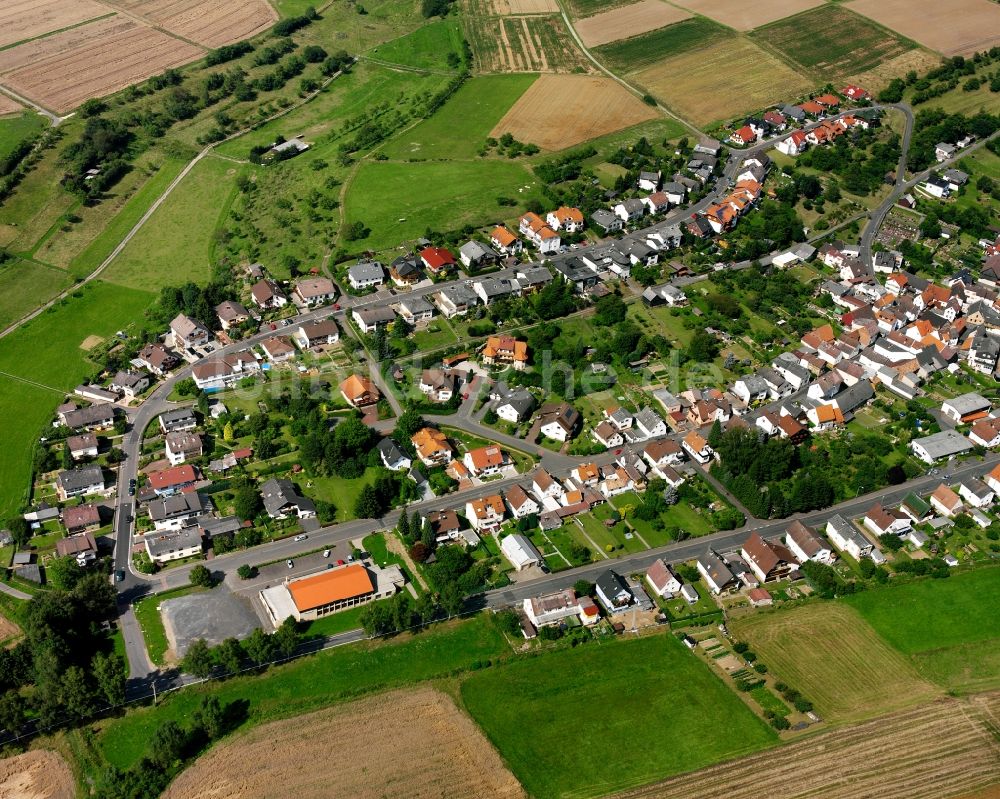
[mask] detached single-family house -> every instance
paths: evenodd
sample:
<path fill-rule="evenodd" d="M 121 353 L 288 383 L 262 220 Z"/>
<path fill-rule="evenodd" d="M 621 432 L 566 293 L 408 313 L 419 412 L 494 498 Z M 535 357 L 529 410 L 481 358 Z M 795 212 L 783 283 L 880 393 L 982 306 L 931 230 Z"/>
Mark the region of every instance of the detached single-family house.
<path fill-rule="evenodd" d="M 463 463 L 466 469 L 475 477 L 483 477 L 498 473 L 510 463 L 509 456 L 497 445 L 488 445 L 468 451 L 463 458 Z"/>
<path fill-rule="evenodd" d="M 104 479 L 101 467 L 96 464 L 91 464 L 60 472 L 57 478 L 55 486 L 58 497 L 62 502 L 74 497 L 80 497 L 103 492 L 104 488 Z"/>
<path fill-rule="evenodd" d="M 825 540 L 818 534 L 816 530 L 796 520 L 786 528 L 785 543 L 800 564 L 809 561 L 814 561 L 829 564 L 835 559 L 833 551 Z"/>
<path fill-rule="evenodd" d="M 313 277 L 299 280 L 296 285 L 293 294 L 297 304 L 307 307 L 321 305 L 333 301 L 336 297 L 336 287 L 330 279 L 325 277 Z"/>
<path fill-rule="evenodd" d="M 647 570 L 645 576 L 647 582 L 656 595 L 664 599 L 671 599 L 679 593 L 683 583 L 673 570 L 662 558 L 657 558 Z"/>
<path fill-rule="evenodd" d="M 346 402 L 354 408 L 363 408 L 377 404 L 381 398 L 380 393 L 371 380 L 354 373 L 341 383 L 339 389 Z"/>
<path fill-rule="evenodd" d="M 211 340 L 212 334 L 203 324 L 183 314 L 180 314 L 170 322 L 170 328 L 175 348 L 180 349 L 203 346 Z"/>
<path fill-rule="evenodd" d="M 392 308 L 387 306 L 378 306 L 352 310 L 352 319 L 363 334 L 370 335 L 380 329 L 384 329 L 396 319 L 396 315 Z"/>
<path fill-rule="evenodd" d="M 505 507 L 503 499 L 500 494 L 494 494 L 485 497 L 471 500 L 466 503 L 466 516 L 473 528 L 479 535 L 495 533 L 499 530 L 505 515 Z"/>
<path fill-rule="evenodd" d="M 490 240 L 493 247 L 502 254 L 511 255 L 517 254 L 523 250 L 523 244 L 520 239 L 507 228 L 501 225 L 494 228 L 490 234 Z"/>
<path fill-rule="evenodd" d="M 902 535 L 911 528 L 911 522 L 903 513 L 892 509 L 886 509 L 881 503 L 877 503 L 867 511 L 863 519 L 864 525 L 877 536 L 888 534 Z"/>
<path fill-rule="evenodd" d="M 315 504 L 310 500 L 300 495 L 291 481 L 287 479 L 271 478 L 260 487 L 265 510 L 272 519 L 282 519 L 294 516 L 300 519 L 315 518 L 316 514 Z"/>
<path fill-rule="evenodd" d="M 547 214 L 546 220 L 552 229 L 558 231 L 562 230 L 571 234 L 579 232 L 584 229 L 584 218 L 582 212 L 577 208 L 561 206 L 561 207 Z"/>
<path fill-rule="evenodd" d="M 966 478 L 959 485 L 959 494 L 969 506 L 979 509 L 989 507 L 993 502 L 995 494 L 994 490 L 977 478 Z"/>
<path fill-rule="evenodd" d="M 172 432 L 165 435 L 165 451 L 167 459 L 171 466 L 176 466 L 190 460 L 201 457 L 203 453 L 203 447 L 201 438 L 197 433 L 189 432 Z"/>
<path fill-rule="evenodd" d="M 698 558 L 696 565 L 699 572 L 712 592 L 717 595 L 729 588 L 736 582 L 735 577 L 728 567 L 720 557 L 714 553 L 709 552 Z"/>
<path fill-rule="evenodd" d="M 741 554 L 746 563 L 761 582 L 773 581 L 783 579 L 799 567 L 799 562 L 789 548 L 783 545 L 767 541 L 756 532 L 742 545 Z"/>
<path fill-rule="evenodd" d="M 426 466 L 431 467 L 448 464 L 452 459 L 454 451 L 443 432 L 435 428 L 426 427 L 419 430 L 411 437 L 411 441 L 421 462 Z"/>
<path fill-rule="evenodd" d="M 456 264 L 455 258 L 451 252 L 444 248 L 432 246 L 428 246 L 421 250 L 419 254 L 421 261 L 427 270 L 434 274 L 438 274 L 446 270 L 453 268 Z"/>
<path fill-rule="evenodd" d="M 197 426 L 197 417 L 191 408 L 183 408 L 165 412 L 158 417 L 159 426 L 162 433 L 167 433 L 177 431 L 187 431 L 194 430 Z"/>
<path fill-rule="evenodd" d="M 159 564 L 190 557 L 201 554 L 203 545 L 201 532 L 197 526 L 192 526 L 174 530 L 167 530 L 150 532 L 143 536 L 143 542 L 150 559 L 155 563 Z"/>
<path fill-rule="evenodd" d="M 198 478 L 196 469 L 191 464 L 182 464 L 148 474 L 149 485 L 159 497 L 170 496 L 180 492 L 194 485 Z"/>
<path fill-rule="evenodd" d="M 97 530 L 101 524 L 100 508 L 93 504 L 83 504 L 77 506 L 65 508 L 61 514 L 61 520 L 69 536 Z M 57 547 L 60 542 L 57 541 Z"/>
<path fill-rule="evenodd" d="M 623 577 L 609 568 L 596 579 L 595 590 L 598 600 L 608 613 L 613 614 L 622 612 L 633 603 L 634 597 Z"/>
<path fill-rule="evenodd" d="M 350 286 L 355 290 L 363 290 L 383 285 L 385 280 L 385 270 L 381 262 L 373 261 L 366 261 L 355 264 L 348 268 L 347 275 Z"/>
<path fill-rule="evenodd" d="M 540 509 L 539 505 L 525 490 L 521 485 L 515 485 L 506 491 L 505 496 L 506 504 L 513 518 L 520 519 L 535 514 L 539 513 Z"/>
<path fill-rule="evenodd" d="M 291 338 L 300 349 L 304 350 L 336 343 L 339 339 L 339 329 L 333 318 L 309 321 L 302 324 L 292 333 Z"/>
<path fill-rule="evenodd" d="M 564 442 L 574 437 L 580 424 L 581 415 L 575 408 L 567 403 L 562 403 L 552 408 L 549 412 L 544 414 L 540 431 L 545 437 L 555 441 Z"/>
<path fill-rule="evenodd" d="M 280 286 L 274 281 L 265 277 L 251 287 L 251 297 L 253 301 L 257 306 L 266 310 L 277 309 L 282 307 L 287 304 L 288 300 Z"/>
<path fill-rule="evenodd" d="M 438 368 L 422 370 L 419 386 L 421 391 L 430 401 L 442 403 L 450 401 L 455 395 L 458 377 L 454 371 Z"/>
<path fill-rule="evenodd" d="M 84 433 L 79 435 L 71 436 L 66 439 L 66 445 L 73 460 L 80 460 L 97 457 L 98 453 L 98 443 L 96 435 L 92 433 Z"/>
<path fill-rule="evenodd" d="M 272 363 L 282 363 L 295 358 L 296 350 L 292 343 L 292 339 L 282 336 L 274 336 L 261 342 L 261 349 L 268 360 Z"/>
<path fill-rule="evenodd" d="M 826 528 L 826 535 L 837 549 L 848 554 L 857 560 L 870 555 L 874 545 L 854 526 L 840 515 L 836 515 L 828 521 Z"/>
<path fill-rule="evenodd" d="M 396 443 L 393 439 L 388 437 L 382 439 L 377 446 L 381 461 L 386 468 L 392 471 L 400 471 L 409 470 L 412 465 L 412 461 Z"/>
<path fill-rule="evenodd" d="M 702 436 L 696 431 L 692 430 L 685 437 L 682 442 L 682 446 L 691 458 L 703 465 L 709 463 L 715 455 L 714 450 Z"/>
<path fill-rule="evenodd" d="M 238 302 L 227 300 L 214 307 L 218 319 L 223 330 L 227 331 L 244 323 L 250 320 L 251 316 L 247 308 Z"/>
<path fill-rule="evenodd" d="M 132 400 L 145 391 L 151 384 L 150 376 L 143 372 L 119 371 L 112 380 L 109 386 L 112 391 L 116 391 L 123 395 L 126 400 Z"/>

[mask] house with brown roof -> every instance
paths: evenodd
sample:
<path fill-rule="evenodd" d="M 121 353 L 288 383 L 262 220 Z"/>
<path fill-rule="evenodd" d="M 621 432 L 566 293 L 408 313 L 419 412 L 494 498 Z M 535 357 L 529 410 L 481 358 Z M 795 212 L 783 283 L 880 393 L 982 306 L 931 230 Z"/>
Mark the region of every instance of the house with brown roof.
<path fill-rule="evenodd" d="M 817 531 L 795 519 L 786 529 L 785 543 L 799 563 L 813 561 L 830 564 L 836 559 L 833 550 Z"/>
<path fill-rule="evenodd" d="M 606 448 L 612 448 L 622 446 L 624 439 L 621 432 L 608 421 L 604 420 L 591 430 L 591 436 L 599 443 Z"/>
<path fill-rule="evenodd" d="M 74 557 L 80 566 L 84 566 L 96 560 L 97 552 L 96 540 L 91 532 L 82 532 L 56 541 L 56 552 L 58 557 Z"/>
<path fill-rule="evenodd" d="M 158 376 L 162 376 L 178 365 L 179 359 L 162 345 L 157 343 L 148 343 L 142 347 L 136 357 L 148 371 Z"/>
<path fill-rule="evenodd" d="M 510 464 L 510 460 L 507 454 L 497 445 L 489 445 L 469 450 L 463 458 L 463 463 L 467 470 L 475 477 L 483 477 L 498 473 L 506 466 Z"/>
<path fill-rule="evenodd" d="M 557 405 L 543 407 L 540 412 L 541 416 L 541 423 L 540 432 L 547 438 L 555 441 L 564 442 L 574 437 L 580 425 L 581 415 L 572 405 L 564 402 Z"/>
<path fill-rule="evenodd" d="M 178 431 L 165 434 L 165 453 L 168 461 L 172 467 L 200 457 L 203 453 L 203 446 L 201 437 L 195 432 L 182 432 Z"/>
<path fill-rule="evenodd" d="M 333 281 L 325 277 L 311 277 L 300 279 L 296 284 L 293 293 L 293 298 L 298 305 L 305 307 L 312 307 L 331 302 L 337 297 L 337 291 Z"/>
<path fill-rule="evenodd" d="M 356 408 L 365 408 L 377 404 L 381 398 L 380 392 L 371 380 L 363 376 L 352 374 L 341 383 L 339 388 L 341 394 L 349 405 Z"/>
<path fill-rule="evenodd" d="M 488 337 L 486 344 L 482 351 L 482 362 L 486 365 L 512 366 L 516 371 L 522 371 L 526 368 L 528 360 L 528 346 L 526 341 L 522 341 L 506 335 Z"/>
<path fill-rule="evenodd" d="M 451 461 L 454 455 L 453 449 L 444 433 L 437 429 L 429 427 L 425 427 L 417 431 L 410 439 L 421 462 L 426 466 L 430 467 L 447 464 Z"/>
<path fill-rule="evenodd" d="M 539 505 L 528 493 L 521 485 L 514 485 L 505 492 L 505 500 L 513 518 L 518 519 L 539 513 L 540 509 Z"/>
<path fill-rule="evenodd" d="M 246 322 L 251 318 L 248 310 L 240 302 L 226 300 L 216 306 L 215 311 L 223 330 L 227 331 Z"/>
<path fill-rule="evenodd" d="M 662 558 L 657 558 L 647 570 L 645 576 L 646 581 L 658 597 L 665 599 L 671 599 L 679 593 L 683 583 L 673 570 Z"/>
<path fill-rule="evenodd" d="M 98 453 L 98 445 L 97 436 L 93 433 L 88 432 L 78 435 L 71 436 L 66 439 L 66 445 L 69 450 L 72 459 L 75 460 L 97 457 Z"/>
<path fill-rule="evenodd" d="M 170 330 L 173 337 L 174 346 L 178 348 L 189 348 L 206 345 L 211 339 L 213 335 L 203 324 L 183 314 L 179 314 L 170 322 Z"/>
<path fill-rule="evenodd" d="M 261 348 L 268 360 L 274 363 L 281 363 L 295 358 L 296 354 L 296 350 L 289 338 L 282 336 L 274 336 L 261 342 Z"/>
<path fill-rule="evenodd" d="M 451 508 L 428 512 L 423 518 L 422 525 L 429 525 L 435 537 L 436 543 L 444 543 L 461 538 L 461 523 L 457 513 Z"/>
<path fill-rule="evenodd" d="M 944 483 L 941 483 L 930 496 L 928 500 L 931 506 L 938 512 L 945 516 L 950 518 L 958 514 L 962 509 L 962 500 L 957 493 Z"/>
<path fill-rule="evenodd" d="M 901 535 L 908 531 L 911 527 L 910 519 L 903 513 L 894 509 L 886 509 L 881 503 L 877 503 L 867 511 L 863 518 L 863 525 L 877 536 L 891 533 Z"/>
<path fill-rule="evenodd" d="M 339 339 L 339 329 L 335 320 L 331 318 L 306 321 L 295 329 L 291 335 L 292 341 L 302 350 L 311 349 L 336 343 Z"/>
<path fill-rule="evenodd" d="M 498 493 L 481 498 L 471 500 L 466 503 L 466 517 L 473 528 L 480 535 L 495 533 L 500 529 L 505 515 L 505 507 L 503 498 Z"/>
<path fill-rule="evenodd" d="M 782 544 L 770 542 L 763 538 L 755 531 L 741 547 L 741 554 L 746 563 L 761 582 L 775 581 L 788 577 L 791 572 L 797 569 L 799 562 L 789 548 Z"/>
<path fill-rule="evenodd" d="M 267 310 L 280 308 L 287 304 L 288 300 L 280 286 L 274 281 L 265 277 L 252 286 L 250 291 L 252 300 L 257 306 Z"/>
<path fill-rule="evenodd" d="M 61 520 L 69 535 L 93 531 L 101 527 L 101 518 L 98 506 L 89 503 L 63 509 L 61 516 Z"/>

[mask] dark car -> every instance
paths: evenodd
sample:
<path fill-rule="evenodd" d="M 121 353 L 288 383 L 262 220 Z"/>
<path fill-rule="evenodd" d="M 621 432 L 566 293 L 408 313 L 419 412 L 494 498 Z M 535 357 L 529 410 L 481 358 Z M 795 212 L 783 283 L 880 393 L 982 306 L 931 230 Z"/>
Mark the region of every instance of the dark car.
<path fill-rule="evenodd" d="M 125 579 L 125 569 L 119 569 L 114 572 L 115 582 L 123 582 Z"/>

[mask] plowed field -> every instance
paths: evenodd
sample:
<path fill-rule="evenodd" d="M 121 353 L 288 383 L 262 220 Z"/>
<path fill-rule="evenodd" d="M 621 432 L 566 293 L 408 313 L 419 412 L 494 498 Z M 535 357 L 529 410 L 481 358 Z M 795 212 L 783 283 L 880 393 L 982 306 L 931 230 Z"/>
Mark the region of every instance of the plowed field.
<path fill-rule="evenodd" d="M 617 795 L 617 799 L 715 799 L 719 797 L 749 795 L 771 799 L 804 799 L 811 796 L 826 799 L 938 799 L 964 794 L 969 799 L 979 796 L 978 790 L 997 782 L 1000 771 L 1000 747 L 991 730 L 1000 712 L 1000 694 L 983 695 L 969 702 L 949 699 L 883 717 L 866 723 L 821 734 L 787 746 L 701 770 L 641 789 Z"/>
<path fill-rule="evenodd" d="M 0 799 L 74 799 L 76 793 L 73 775 L 67 763 L 56 753 L 45 750 L 33 750 L 17 756 L 0 760 Z"/>
<path fill-rule="evenodd" d="M 640 2 L 618 8 L 576 21 L 575 27 L 583 42 L 588 48 L 639 35 L 690 18 L 692 14 L 674 6 L 668 5 L 660 0 L 641 0 Z"/>
<path fill-rule="evenodd" d="M 852 0 L 847 7 L 893 30 L 945 55 L 968 55 L 974 52 L 987 50 L 1000 43 L 1000 4 L 986 0 L 951 0 L 947 3 L 940 3 L 933 0 Z"/>
<path fill-rule="evenodd" d="M 342 706 L 257 727 L 247 735 L 236 737 L 218 746 L 181 774 L 162 799 L 271 799 L 278 796 L 305 799 L 406 797 L 410 799 L 442 799 L 446 797 L 489 797 L 493 799 L 520 799 L 525 793 L 475 724 L 445 695 L 427 688 L 414 691 L 389 693 Z"/>
<path fill-rule="evenodd" d="M 277 16 L 266 0 L 110 0 L 113 4 L 142 17 L 176 35 L 212 48 L 248 38 L 264 31 L 277 20 Z"/>
<path fill-rule="evenodd" d="M 708 17 L 738 30 L 749 30 L 823 4 L 823 0 L 764 0 L 749 3 L 742 0 L 677 0 L 677 4 L 694 12 Z"/>
<path fill-rule="evenodd" d="M 112 32 L 99 36 L 90 36 L 85 27 L 54 35 L 44 40 L 22 46 L 44 51 L 44 56 L 2 75 L 0 83 L 58 113 L 68 112 L 87 99 L 112 93 L 165 70 L 194 60 L 203 53 L 199 48 L 137 23 L 127 22 L 117 26 Z M 12 61 L 19 61 L 18 46 L 1 55 Z"/>
<path fill-rule="evenodd" d="M 4 115 L 17 113 L 23 110 L 22 106 L 14 100 L 6 95 L 0 93 L 0 115 Z"/>
<path fill-rule="evenodd" d="M 4 46 L 59 30 L 110 13 L 110 9 L 99 3 L 88 0 L 4 0 L 0 5 L 0 46 Z"/>
<path fill-rule="evenodd" d="M 533 143 L 546 150 L 560 150 L 657 117 L 655 110 L 641 101 L 615 82 L 607 78 L 566 75 L 543 75 L 527 90 L 503 117 L 490 134 L 495 137 L 509 132 L 518 140 Z M 600 109 L 600 113 L 594 113 L 594 109 Z"/>

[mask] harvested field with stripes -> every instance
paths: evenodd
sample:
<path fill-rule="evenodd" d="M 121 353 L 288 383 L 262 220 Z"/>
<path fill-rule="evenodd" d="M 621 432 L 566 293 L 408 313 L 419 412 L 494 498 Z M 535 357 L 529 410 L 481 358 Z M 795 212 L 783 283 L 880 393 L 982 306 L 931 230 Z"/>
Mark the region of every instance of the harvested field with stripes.
<path fill-rule="evenodd" d="M 986 0 L 951 0 L 947 4 L 929 0 L 851 0 L 846 7 L 873 20 L 882 25 L 947 56 L 971 54 L 976 51 L 983 51 L 1000 44 L 1000 4 Z"/>
<path fill-rule="evenodd" d="M 847 728 L 818 734 L 800 742 L 694 772 L 643 788 L 616 795 L 616 799 L 716 799 L 721 796 L 745 794 L 749 785 L 753 795 L 773 799 L 804 799 L 811 796 L 826 799 L 941 799 L 955 796 L 986 797 L 978 791 L 1000 780 L 1000 745 L 995 738 L 1000 721 L 1000 694 L 995 693 L 966 700 L 946 699 Z"/>
<path fill-rule="evenodd" d="M 40 36 L 109 14 L 113 9 L 92 0 L 5 0 L 0 5 L 0 47 L 6 46 Z"/>
<path fill-rule="evenodd" d="M 561 16 L 530 16 L 494 17 L 466 17 L 463 21 L 467 38 L 473 51 L 475 71 L 482 73 L 527 72 L 545 72 L 556 73 L 593 71 L 593 67 L 572 39 Z"/>
<path fill-rule="evenodd" d="M 742 0 L 677 0 L 677 5 L 699 14 L 703 15 L 732 28 L 743 31 L 750 30 L 769 23 L 824 4 L 824 0 L 761 0 L 749 3 Z"/>
<path fill-rule="evenodd" d="M 901 654 L 889 646 L 854 609 L 844 604 L 825 602 L 775 612 L 755 614 L 732 622 L 731 627 L 734 637 L 747 642 L 778 680 L 784 681 L 814 703 L 817 713 L 826 720 L 835 722 L 860 719 L 928 701 L 940 695 L 941 690 L 920 677 L 913 665 Z"/>
<path fill-rule="evenodd" d="M 107 0 L 112 4 L 144 19 L 180 37 L 211 48 L 248 38 L 261 33 L 277 21 L 277 15 L 265 0 Z"/>
<path fill-rule="evenodd" d="M 21 112 L 23 108 L 21 105 L 11 98 L 4 94 L 0 93 L 0 115 L 7 115 Z"/>
<path fill-rule="evenodd" d="M 492 8 L 494 13 L 500 16 L 513 15 L 540 14 L 551 14 L 559 12 L 558 4 L 553 0 L 492 0 Z"/>

